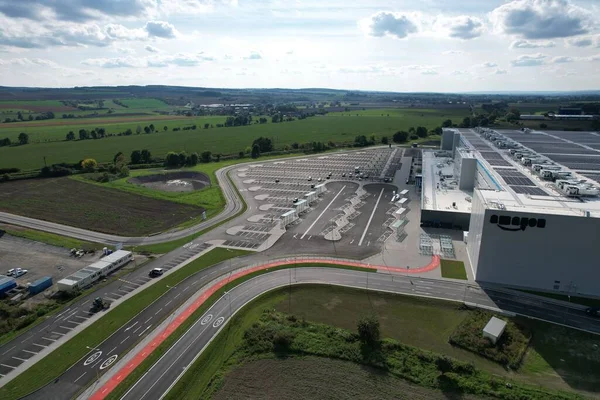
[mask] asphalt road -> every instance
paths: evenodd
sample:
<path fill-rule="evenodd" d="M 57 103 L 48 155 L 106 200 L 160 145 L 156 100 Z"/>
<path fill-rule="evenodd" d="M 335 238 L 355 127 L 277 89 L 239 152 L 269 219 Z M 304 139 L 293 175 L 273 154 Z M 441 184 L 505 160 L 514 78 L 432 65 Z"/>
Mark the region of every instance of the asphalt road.
<path fill-rule="evenodd" d="M 238 213 L 242 209 L 243 205 L 233 187 L 226 174 L 231 168 L 238 168 L 243 164 L 238 164 L 233 166 L 220 169 L 216 173 L 218 183 L 221 188 L 226 201 L 225 209 L 215 217 L 188 228 L 169 231 L 155 235 L 144 237 L 127 237 L 102 233 L 55 223 L 2 212 L 0 212 L 0 222 L 16 225 L 66 236 L 88 241 L 103 243 L 111 245 L 122 243 L 129 246 L 155 244 L 180 239 L 208 228 Z"/>
<path fill-rule="evenodd" d="M 433 296 L 449 300 L 462 301 L 496 308 L 500 304 L 504 310 L 520 313 L 524 312 L 536 316 L 561 320 L 580 327 L 593 328 L 600 333 L 600 321 L 589 318 L 581 311 L 565 311 L 565 308 L 556 304 L 518 298 L 513 294 L 496 291 L 487 291 L 458 282 L 424 279 L 416 277 L 326 268 L 302 268 L 276 271 L 256 277 L 237 286 L 212 306 L 126 394 L 122 399 L 128 400 L 161 399 L 175 384 L 215 335 L 224 328 L 233 314 L 258 295 L 278 287 L 284 287 L 290 284 L 331 284 L 422 296 Z"/>

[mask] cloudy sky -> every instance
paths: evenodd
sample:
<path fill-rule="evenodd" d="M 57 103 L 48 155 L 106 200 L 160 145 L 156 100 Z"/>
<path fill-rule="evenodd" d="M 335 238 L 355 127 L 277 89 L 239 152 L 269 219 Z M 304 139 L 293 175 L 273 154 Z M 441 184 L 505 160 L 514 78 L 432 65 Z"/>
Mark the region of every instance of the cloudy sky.
<path fill-rule="evenodd" d="M 216 87 L 308 87 L 400 91 L 572 90 L 600 89 L 600 1 L 596 0 L 351 0 L 0 0 L 0 85 L 61 87 L 102 85 L 151 84 Z"/>

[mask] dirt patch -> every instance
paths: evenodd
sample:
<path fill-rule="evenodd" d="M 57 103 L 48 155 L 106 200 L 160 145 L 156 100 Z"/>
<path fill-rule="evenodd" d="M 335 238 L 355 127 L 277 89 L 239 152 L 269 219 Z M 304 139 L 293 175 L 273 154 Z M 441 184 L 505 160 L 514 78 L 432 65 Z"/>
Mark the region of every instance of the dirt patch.
<path fill-rule="evenodd" d="M 137 195 L 122 191 L 85 183 L 68 178 L 58 178 L 56 179 L 11 181 L 0 184 L 0 210 L 6 212 L 111 234 L 130 236 L 149 235 L 167 230 L 202 214 L 204 208 Z"/>
<path fill-rule="evenodd" d="M 187 171 L 182 171 L 178 172 L 170 172 L 159 174 L 141 176 L 128 179 L 129 183 L 137 184 L 152 189 L 171 192 L 188 192 L 202 189 L 210 184 L 210 179 L 206 174 L 197 172 Z"/>
<path fill-rule="evenodd" d="M 314 357 L 296 358 L 281 360 L 272 359 L 253 361 L 235 369 L 226 375 L 223 387 L 212 397 L 216 400 L 245 399 L 340 399 L 438 399 L 442 400 L 455 399 L 476 399 L 477 397 L 442 392 L 413 385 L 392 375 L 376 369 L 348 362 Z"/>

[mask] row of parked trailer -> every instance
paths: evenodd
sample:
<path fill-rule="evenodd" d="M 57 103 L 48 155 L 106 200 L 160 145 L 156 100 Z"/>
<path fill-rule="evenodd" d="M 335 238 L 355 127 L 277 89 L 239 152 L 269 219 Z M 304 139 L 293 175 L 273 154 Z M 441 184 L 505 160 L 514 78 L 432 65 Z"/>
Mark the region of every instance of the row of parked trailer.
<path fill-rule="evenodd" d="M 503 149 L 507 149 L 511 157 L 522 165 L 531 168 L 532 172 L 540 177 L 541 179 L 554 182 L 556 188 L 565 195 L 571 197 L 591 196 L 594 197 L 600 195 L 600 190 L 596 185 L 585 180 L 580 180 L 570 171 L 566 170 L 549 159 L 531 150 L 524 148 L 521 144 L 494 131 L 483 128 L 480 132 L 482 136 L 491 142 L 497 147 Z"/>

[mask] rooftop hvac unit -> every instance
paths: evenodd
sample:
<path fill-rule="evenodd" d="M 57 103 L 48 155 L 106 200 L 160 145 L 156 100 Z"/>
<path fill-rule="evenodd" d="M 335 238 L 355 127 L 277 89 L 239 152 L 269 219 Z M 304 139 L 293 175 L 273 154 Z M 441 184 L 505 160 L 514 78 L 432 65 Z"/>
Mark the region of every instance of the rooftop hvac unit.
<path fill-rule="evenodd" d="M 564 190 L 567 196 L 577 197 L 582 196 L 598 196 L 600 192 L 598 188 L 592 186 L 576 185 L 567 185 Z"/>

